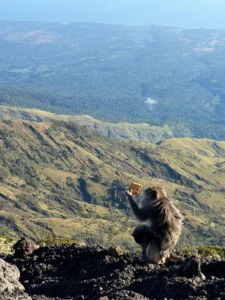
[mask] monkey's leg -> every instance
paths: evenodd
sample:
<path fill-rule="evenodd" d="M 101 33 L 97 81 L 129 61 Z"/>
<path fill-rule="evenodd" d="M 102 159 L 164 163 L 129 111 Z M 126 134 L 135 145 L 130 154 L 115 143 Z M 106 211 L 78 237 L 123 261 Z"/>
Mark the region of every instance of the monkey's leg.
<path fill-rule="evenodd" d="M 142 249 L 142 250 L 138 258 L 140 263 L 142 264 L 146 264 L 149 263 L 148 256 L 147 258 L 146 251 L 148 244 L 139 244 Z"/>
<path fill-rule="evenodd" d="M 132 234 L 136 242 L 142 249 L 141 254 L 140 252 L 139 259 L 140 263 L 145 264 L 146 264 L 149 262 L 146 254 L 146 250 L 148 246 L 148 244 L 152 237 L 152 233 L 150 231 L 148 226 L 144 225 L 139 225 L 134 229 L 133 234 Z"/>
<path fill-rule="evenodd" d="M 147 264 L 148 262 L 148 258 L 146 255 L 146 251 L 148 244 L 147 240 L 148 238 L 146 235 L 146 231 L 147 229 L 145 225 L 138 225 L 134 230 L 132 234 L 136 242 L 141 248 L 142 250 L 138 258 L 140 263 L 143 264 Z"/>
<path fill-rule="evenodd" d="M 134 238 L 137 244 L 143 245 L 146 244 L 146 229 L 145 225 L 138 225 L 134 230 L 132 234 L 132 235 Z"/>
<path fill-rule="evenodd" d="M 150 263 L 155 264 L 159 264 L 163 263 L 162 261 L 162 257 L 161 252 L 160 250 L 156 239 L 153 239 L 148 245 L 148 246 L 146 250 L 146 254 Z"/>

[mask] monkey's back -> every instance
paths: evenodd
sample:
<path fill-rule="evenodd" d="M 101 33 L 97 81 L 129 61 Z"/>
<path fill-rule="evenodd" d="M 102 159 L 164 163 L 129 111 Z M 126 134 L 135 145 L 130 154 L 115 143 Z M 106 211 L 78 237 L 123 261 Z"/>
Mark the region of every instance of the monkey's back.
<path fill-rule="evenodd" d="M 153 229 L 158 240 L 160 249 L 163 250 L 173 250 L 177 243 L 181 233 L 182 223 L 183 218 L 181 214 L 178 209 L 174 206 L 173 202 L 171 201 L 167 198 L 160 199 L 160 202 L 155 205 L 155 222 L 153 222 L 154 226 L 155 227 L 151 229 Z"/>

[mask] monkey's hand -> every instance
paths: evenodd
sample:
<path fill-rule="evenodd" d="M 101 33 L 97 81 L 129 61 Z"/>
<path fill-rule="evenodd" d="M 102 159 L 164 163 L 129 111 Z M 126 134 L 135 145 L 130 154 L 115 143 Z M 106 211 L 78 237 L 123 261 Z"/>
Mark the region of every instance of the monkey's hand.
<path fill-rule="evenodd" d="M 133 196 L 133 195 L 132 191 L 128 189 L 126 192 L 126 195 L 129 196 Z"/>

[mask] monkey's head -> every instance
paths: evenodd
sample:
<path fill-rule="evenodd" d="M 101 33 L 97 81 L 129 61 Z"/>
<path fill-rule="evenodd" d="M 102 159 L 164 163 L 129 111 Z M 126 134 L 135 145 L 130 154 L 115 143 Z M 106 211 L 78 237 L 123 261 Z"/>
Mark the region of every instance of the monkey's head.
<path fill-rule="evenodd" d="M 154 186 L 150 188 L 147 188 L 144 192 L 143 198 L 142 201 L 142 206 L 148 205 L 152 204 L 153 201 L 162 199 L 167 198 L 167 195 L 164 189 L 165 188 L 163 188 L 159 186 Z"/>

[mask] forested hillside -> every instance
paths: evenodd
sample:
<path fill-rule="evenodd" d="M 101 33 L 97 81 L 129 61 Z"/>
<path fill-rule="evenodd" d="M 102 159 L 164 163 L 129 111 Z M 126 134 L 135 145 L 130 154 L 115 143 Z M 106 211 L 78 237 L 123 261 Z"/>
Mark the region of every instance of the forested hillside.
<path fill-rule="evenodd" d="M 59 113 L 74 114 L 87 114 L 95 118 L 110 122 L 148 123 L 152 125 L 168 125 L 176 137 L 206 137 L 216 139 L 225 139 L 225 128 L 224 124 L 225 116 L 224 104 L 225 98 L 224 72 L 225 66 L 225 30 L 186 30 L 170 27 L 148 26 L 125 26 L 82 23 L 68 23 L 12 22 L 0 21 L 0 104 L 22 107 L 33 107 Z"/>
<path fill-rule="evenodd" d="M 183 236 L 180 245 L 212 244 L 220 244 L 224 242 L 225 218 L 224 198 L 225 194 L 224 162 L 225 158 L 225 142 L 216 142 L 211 140 L 179 139 L 173 139 L 167 140 L 158 145 L 142 142 L 125 142 L 108 139 L 83 127 L 70 122 L 41 123 L 29 121 L 5 121 L 0 123 L 0 219 L 1 223 L 0 234 L 10 236 L 23 235 L 31 237 L 37 240 L 57 236 L 71 239 L 75 241 L 96 242 L 103 244 L 119 244 L 126 248 L 136 247 L 130 235 L 136 222 L 131 218 L 124 193 L 132 181 L 140 182 L 146 187 L 153 185 L 163 185 L 185 216 Z"/>

